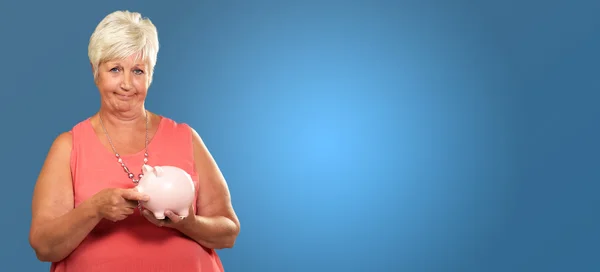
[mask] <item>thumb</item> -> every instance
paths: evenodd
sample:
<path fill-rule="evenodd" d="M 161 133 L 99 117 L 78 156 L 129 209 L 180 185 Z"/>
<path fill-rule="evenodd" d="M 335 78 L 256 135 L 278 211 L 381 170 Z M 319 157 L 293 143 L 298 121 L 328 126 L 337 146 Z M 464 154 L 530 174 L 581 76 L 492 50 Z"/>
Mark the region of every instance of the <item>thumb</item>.
<path fill-rule="evenodd" d="M 133 189 L 124 189 L 121 196 L 126 199 L 128 200 L 141 201 L 148 201 L 150 197 L 137 191 L 136 188 L 131 188 Z"/>

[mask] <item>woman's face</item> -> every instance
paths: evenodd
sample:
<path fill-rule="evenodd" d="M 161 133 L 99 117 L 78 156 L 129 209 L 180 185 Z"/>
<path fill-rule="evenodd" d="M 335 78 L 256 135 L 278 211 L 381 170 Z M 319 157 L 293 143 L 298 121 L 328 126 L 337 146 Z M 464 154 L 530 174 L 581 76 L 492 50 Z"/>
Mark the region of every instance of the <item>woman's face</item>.
<path fill-rule="evenodd" d="M 108 61 L 100 64 L 98 70 L 96 84 L 99 90 L 103 106 L 107 107 L 111 110 L 122 112 L 135 111 L 142 108 L 145 100 L 149 83 L 148 67 L 140 57 L 136 62 L 135 54 L 125 59 Z"/>

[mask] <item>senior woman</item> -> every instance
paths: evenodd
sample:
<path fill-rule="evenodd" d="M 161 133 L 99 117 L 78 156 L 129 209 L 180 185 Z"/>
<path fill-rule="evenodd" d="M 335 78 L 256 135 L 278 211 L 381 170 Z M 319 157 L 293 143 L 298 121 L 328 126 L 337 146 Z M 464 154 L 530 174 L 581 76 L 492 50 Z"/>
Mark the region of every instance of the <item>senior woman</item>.
<path fill-rule="evenodd" d="M 35 186 L 32 203 L 32 218 L 29 241 L 40 261 L 52 262 L 51 271 L 180 271 L 224 271 L 215 249 L 232 247 L 241 226 L 231 205 L 229 190 L 219 169 L 197 132 L 187 125 L 148 111 L 144 105 L 159 50 L 157 31 L 151 21 L 134 12 L 118 11 L 106 16 L 99 24 L 90 38 L 88 52 L 94 79 L 100 95 L 100 106 L 98 112 L 77 124 L 70 130 L 59 135 L 52 143 Z M 139 202 L 148 200 L 148 196 L 139 193 L 134 189 L 143 165 L 174 165 L 190 173 L 197 189 L 194 203 L 190 208 L 190 215 L 182 219 L 170 210 L 165 213 L 168 219 L 158 220 L 146 210 L 140 213 Z"/>

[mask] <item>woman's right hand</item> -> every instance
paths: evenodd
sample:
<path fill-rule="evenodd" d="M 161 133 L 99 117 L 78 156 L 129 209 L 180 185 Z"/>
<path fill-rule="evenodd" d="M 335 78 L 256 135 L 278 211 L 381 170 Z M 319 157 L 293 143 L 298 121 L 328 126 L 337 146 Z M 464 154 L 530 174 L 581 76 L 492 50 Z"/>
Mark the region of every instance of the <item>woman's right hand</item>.
<path fill-rule="evenodd" d="M 129 189 L 115 188 L 107 188 L 99 192 L 93 196 L 92 201 L 97 211 L 98 215 L 105 219 L 115 222 L 122 220 L 134 212 L 138 205 L 138 201 L 148 201 L 149 197 L 139 192 L 134 188 Z"/>

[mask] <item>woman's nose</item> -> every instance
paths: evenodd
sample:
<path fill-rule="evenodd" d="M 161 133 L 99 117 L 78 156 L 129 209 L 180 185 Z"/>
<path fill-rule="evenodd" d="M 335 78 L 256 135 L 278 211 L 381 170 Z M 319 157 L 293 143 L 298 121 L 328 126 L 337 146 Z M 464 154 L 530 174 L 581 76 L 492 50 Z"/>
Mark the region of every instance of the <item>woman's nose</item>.
<path fill-rule="evenodd" d="M 123 78 L 122 82 L 121 80 L 121 88 L 126 91 L 128 91 L 130 90 L 132 85 L 130 76 L 126 75 Z"/>

